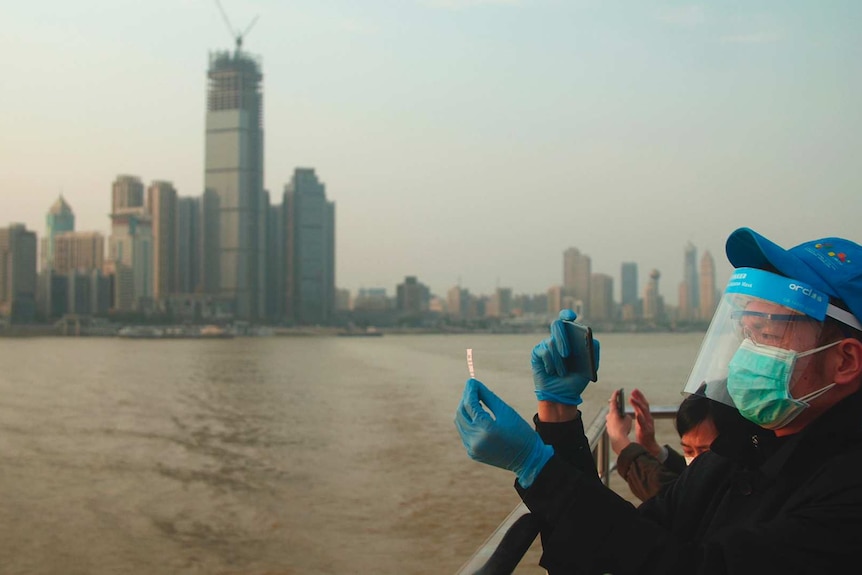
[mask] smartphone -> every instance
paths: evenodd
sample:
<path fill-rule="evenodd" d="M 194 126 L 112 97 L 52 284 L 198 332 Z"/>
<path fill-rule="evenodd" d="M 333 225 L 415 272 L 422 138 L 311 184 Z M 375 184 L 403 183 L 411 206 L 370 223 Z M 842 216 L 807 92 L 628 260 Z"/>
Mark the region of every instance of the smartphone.
<path fill-rule="evenodd" d="M 624 388 L 619 388 L 616 398 L 616 409 L 619 415 L 624 417 L 625 413 L 625 397 Z"/>
<path fill-rule="evenodd" d="M 564 325 L 569 344 L 570 352 L 569 356 L 562 359 L 567 370 L 587 378 L 593 382 L 597 381 L 597 369 L 592 331 L 590 327 L 573 321 L 563 320 Z"/>

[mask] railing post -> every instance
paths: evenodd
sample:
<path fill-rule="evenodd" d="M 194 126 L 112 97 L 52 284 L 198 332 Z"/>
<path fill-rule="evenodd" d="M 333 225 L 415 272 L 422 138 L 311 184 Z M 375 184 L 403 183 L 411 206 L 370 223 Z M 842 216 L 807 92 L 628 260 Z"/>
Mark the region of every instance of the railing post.
<path fill-rule="evenodd" d="M 596 458 L 598 471 L 602 482 L 605 486 L 609 486 L 610 478 L 610 440 L 606 429 L 603 429 L 597 448 L 597 456 Z"/>

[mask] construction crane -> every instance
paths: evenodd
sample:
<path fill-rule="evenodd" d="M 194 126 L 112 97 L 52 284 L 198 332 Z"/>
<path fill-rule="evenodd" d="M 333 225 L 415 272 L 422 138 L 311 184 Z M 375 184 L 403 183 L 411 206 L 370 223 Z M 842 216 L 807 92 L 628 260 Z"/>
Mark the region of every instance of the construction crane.
<path fill-rule="evenodd" d="M 233 28 L 228 17 L 219 0 L 215 0 L 225 23 L 232 37 L 234 37 L 236 46 L 236 52 L 238 53 L 241 51 L 243 39 L 250 31 L 258 19 L 259 15 L 256 15 L 251 21 L 243 32 L 238 31 Z"/>

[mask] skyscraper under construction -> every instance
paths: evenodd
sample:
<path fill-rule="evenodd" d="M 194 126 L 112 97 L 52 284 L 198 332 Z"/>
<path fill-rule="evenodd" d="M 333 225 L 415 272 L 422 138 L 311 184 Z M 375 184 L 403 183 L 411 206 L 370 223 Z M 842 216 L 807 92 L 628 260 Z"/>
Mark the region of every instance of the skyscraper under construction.
<path fill-rule="evenodd" d="M 259 60 L 242 50 L 238 40 L 236 50 L 212 52 L 209 58 L 206 125 L 204 214 L 203 229 L 204 287 L 206 291 L 231 304 L 236 318 L 255 320 L 264 315 L 266 208 L 263 190 L 263 145 L 262 74 Z"/>

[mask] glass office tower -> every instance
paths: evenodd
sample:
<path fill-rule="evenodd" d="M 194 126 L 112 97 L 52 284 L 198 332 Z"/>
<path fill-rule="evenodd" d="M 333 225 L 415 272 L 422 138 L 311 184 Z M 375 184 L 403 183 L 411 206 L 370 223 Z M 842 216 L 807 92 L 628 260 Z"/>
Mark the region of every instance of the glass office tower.
<path fill-rule="evenodd" d="M 233 303 L 235 317 L 252 320 L 261 318 L 264 313 L 266 212 L 263 200 L 263 131 L 261 66 L 258 59 L 238 49 L 212 53 L 209 60 L 206 124 L 204 229 L 205 290 Z"/>

